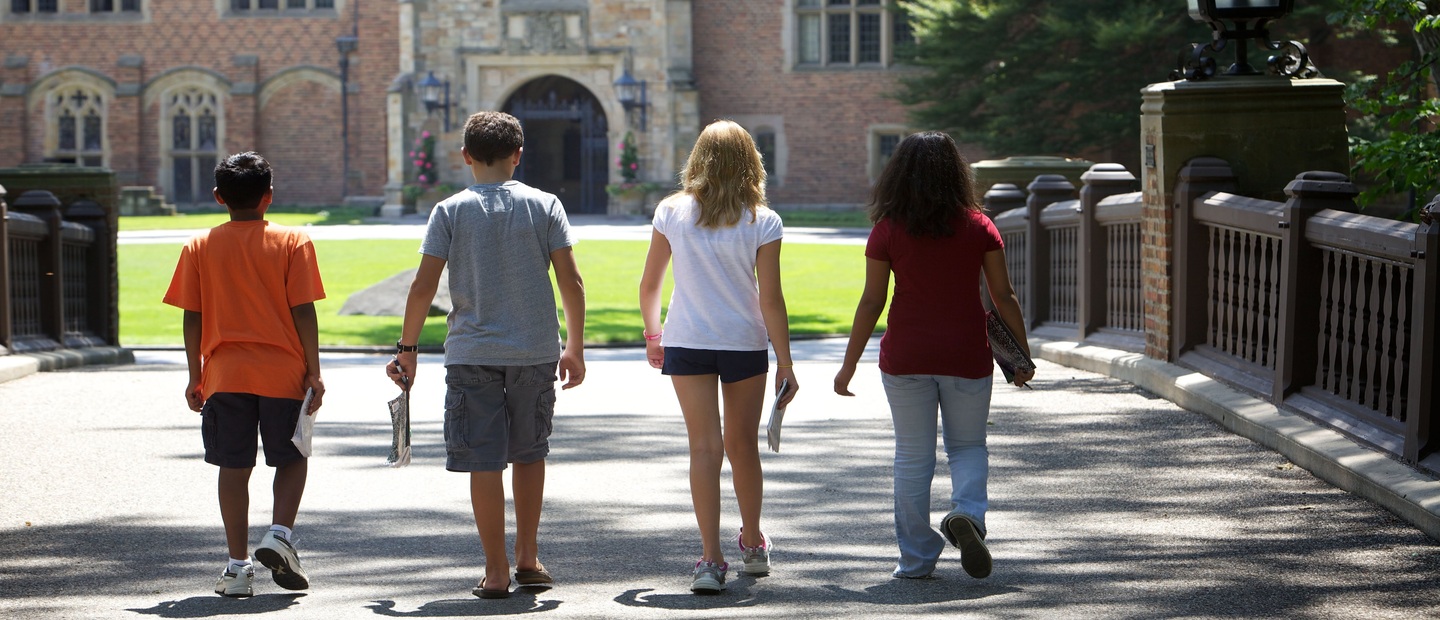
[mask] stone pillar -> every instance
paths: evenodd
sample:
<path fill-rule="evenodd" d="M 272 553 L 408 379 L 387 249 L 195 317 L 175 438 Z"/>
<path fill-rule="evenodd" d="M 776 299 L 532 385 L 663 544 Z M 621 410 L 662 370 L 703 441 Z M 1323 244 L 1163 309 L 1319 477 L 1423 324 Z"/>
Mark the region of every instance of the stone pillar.
<path fill-rule="evenodd" d="M 143 143 L 141 134 L 147 127 L 141 116 L 144 59 L 141 55 L 123 55 L 117 60 L 114 75 L 116 82 L 115 96 L 108 110 L 107 130 L 110 134 L 109 145 L 109 166 L 116 174 L 118 184 L 124 186 L 140 184 L 142 177 L 140 148 Z"/>
<path fill-rule="evenodd" d="M 1079 193 L 1080 197 L 1079 262 L 1077 321 L 1079 325 L 1078 338 L 1082 340 L 1102 327 L 1109 309 L 1107 272 L 1110 240 L 1104 233 L 1098 219 L 1098 206 L 1101 201 L 1111 196 L 1135 191 L 1136 178 L 1120 164 L 1102 163 L 1093 166 L 1080 177 L 1084 183 Z"/>
<path fill-rule="evenodd" d="M 1271 200 L 1284 200 L 1284 186 L 1302 172 L 1309 170 L 1350 170 L 1342 83 L 1327 79 L 1292 79 L 1275 76 L 1226 76 L 1200 82 L 1179 81 L 1153 84 L 1142 90 L 1142 188 L 1144 199 L 1142 234 L 1143 283 L 1146 312 L 1146 355 L 1172 362 L 1178 353 L 1171 348 L 1171 316 L 1174 295 L 1203 294 L 1203 291 L 1171 291 L 1173 204 L 1177 173 L 1186 162 L 1197 157 L 1216 157 L 1228 161 L 1236 172 L 1238 194 Z"/>
<path fill-rule="evenodd" d="M 1030 194 L 1025 204 L 1028 211 L 1027 252 L 1028 285 L 1030 293 L 1025 300 L 1027 306 L 1024 311 L 1028 331 L 1051 320 L 1051 255 L 1048 234 L 1041 222 L 1041 214 L 1048 205 L 1075 198 L 1075 186 L 1062 175 L 1043 174 L 1036 177 L 1026 188 Z"/>
<path fill-rule="evenodd" d="M 380 209 L 379 216 L 390 218 L 400 217 L 404 213 L 403 194 L 407 156 L 407 146 L 405 126 L 407 117 L 406 108 L 407 95 L 410 89 L 411 74 L 403 73 L 393 81 L 386 94 L 387 143 L 386 148 L 386 183 L 384 187 L 384 202 Z"/>

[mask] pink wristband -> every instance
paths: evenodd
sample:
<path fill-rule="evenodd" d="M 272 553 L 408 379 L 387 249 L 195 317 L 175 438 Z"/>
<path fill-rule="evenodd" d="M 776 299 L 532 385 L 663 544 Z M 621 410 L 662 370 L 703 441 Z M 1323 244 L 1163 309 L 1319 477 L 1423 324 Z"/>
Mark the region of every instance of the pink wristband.
<path fill-rule="evenodd" d="M 652 341 L 660 339 L 663 334 L 663 330 L 653 335 L 646 333 L 642 329 L 642 335 L 646 341 Z"/>

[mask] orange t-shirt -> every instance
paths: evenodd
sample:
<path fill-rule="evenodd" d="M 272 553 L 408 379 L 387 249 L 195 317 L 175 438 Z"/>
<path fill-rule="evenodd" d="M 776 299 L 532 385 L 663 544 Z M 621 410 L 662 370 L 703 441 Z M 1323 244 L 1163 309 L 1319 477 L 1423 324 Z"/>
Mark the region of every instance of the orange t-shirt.
<path fill-rule="evenodd" d="M 289 309 L 325 297 L 312 242 L 301 229 L 276 225 L 264 220 L 227 222 L 193 238 L 184 246 L 164 302 L 201 315 L 202 392 L 205 398 L 217 392 L 247 393 L 270 397 L 304 399 L 305 355 Z"/>

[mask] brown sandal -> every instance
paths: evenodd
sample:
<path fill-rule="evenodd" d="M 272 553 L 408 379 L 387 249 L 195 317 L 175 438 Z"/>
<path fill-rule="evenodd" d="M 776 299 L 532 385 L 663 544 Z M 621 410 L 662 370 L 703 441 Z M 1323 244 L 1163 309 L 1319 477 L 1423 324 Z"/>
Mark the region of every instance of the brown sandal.
<path fill-rule="evenodd" d="M 515 581 L 521 585 L 537 585 L 552 584 L 554 580 L 549 572 L 542 565 L 533 570 L 517 570 L 515 577 Z"/>
<path fill-rule="evenodd" d="M 504 589 L 488 589 L 484 587 L 486 579 L 482 577 L 478 585 L 472 590 L 472 594 L 483 599 L 501 599 L 510 597 L 509 585 Z"/>

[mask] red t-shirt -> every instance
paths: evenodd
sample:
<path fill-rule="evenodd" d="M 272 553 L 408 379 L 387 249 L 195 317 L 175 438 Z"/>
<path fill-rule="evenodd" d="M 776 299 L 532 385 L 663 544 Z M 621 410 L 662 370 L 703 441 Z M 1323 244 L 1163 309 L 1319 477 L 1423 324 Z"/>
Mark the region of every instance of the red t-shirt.
<path fill-rule="evenodd" d="M 289 309 L 325 298 L 313 245 L 303 230 L 257 221 L 230 221 L 197 236 L 184 245 L 164 303 L 201 313 L 202 392 L 207 400 L 214 392 L 238 392 L 278 398 L 303 399 L 307 360 Z"/>
<path fill-rule="evenodd" d="M 981 212 L 967 209 L 956 215 L 953 224 L 955 232 L 951 237 L 938 239 L 910 236 L 902 225 L 886 218 L 877 223 L 870 234 L 865 253 L 868 258 L 889 263 L 895 282 L 887 320 L 887 329 L 881 340 L 879 367 L 885 373 L 895 375 L 922 374 L 980 378 L 993 375 L 993 363 L 986 333 L 981 293 L 982 260 L 985 253 L 1003 248 L 1003 241 L 990 219 Z"/>

